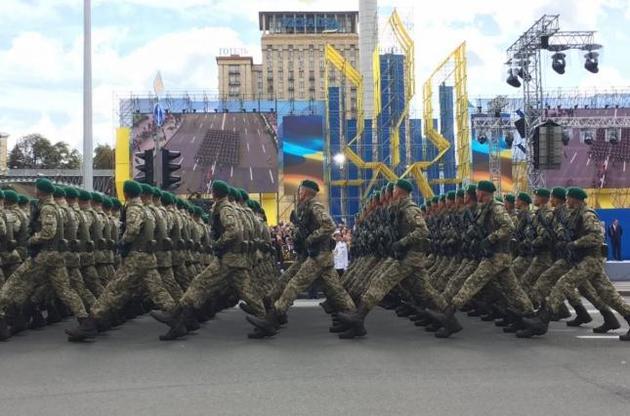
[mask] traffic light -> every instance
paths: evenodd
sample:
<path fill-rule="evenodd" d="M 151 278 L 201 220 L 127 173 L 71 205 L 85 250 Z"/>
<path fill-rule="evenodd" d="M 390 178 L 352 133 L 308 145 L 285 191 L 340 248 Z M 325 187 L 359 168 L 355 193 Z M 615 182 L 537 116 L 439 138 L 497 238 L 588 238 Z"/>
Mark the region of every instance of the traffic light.
<path fill-rule="evenodd" d="M 161 178 L 162 182 L 160 187 L 165 190 L 174 189 L 180 185 L 181 177 L 173 174 L 181 168 L 181 162 L 172 162 L 176 159 L 180 158 L 182 152 L 178 151 L 173 151 L 166 149 L 161 149 L 161 164 L 162 174 Z"/>
<path fill-rule="evenodd" d="M 135 157 L 143 161 L 145 163 L 137 163 L 136 166 L 137 170 L 141 172 L 133 179 L 139 182 L 154 185 L 154 170 L 153 149 L 152 149 L 141 152 L 135 153 Z"/>

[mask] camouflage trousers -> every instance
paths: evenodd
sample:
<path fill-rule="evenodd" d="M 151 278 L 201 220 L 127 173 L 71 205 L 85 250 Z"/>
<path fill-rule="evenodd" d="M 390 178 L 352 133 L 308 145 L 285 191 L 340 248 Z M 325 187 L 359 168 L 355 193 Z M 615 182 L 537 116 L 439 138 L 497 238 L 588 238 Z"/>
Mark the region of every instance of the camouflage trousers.
<path fill-rule="evenodd" d="M 512 270 L 519 280 L 525 273 L 529 267 L 532 261 L 532 257 L 518 256 L 512 262 Z"/>
<path fill-rule="evenodd" d="M 115 313 L 119 311 L 136 295 L 140 294 L 148 296 L 159 309 L 166 311 L 172 311 L 176 305 L 175 301 L 164 287 L 161 277 L 157 270 L 157 264 L 155 255 L 141 252 L 131 252 L 123 261 L 113 278 L 93 306 L 91 312 L 95 319 L 102 319 L 109 313 Z"/>
<path fill-rule="evenodd" d="M 454 296 L 458 293 L 468 277 L 476 270 L 479 264 L 478 260 L 470 258 L 465 258 L 458 269 L 449 280 L 441 294 L 445 301 L 450 302 Z"/>
<path fill-rule="evenodd" d="M 355 310 L 355 305 L 351 297 L 342 285 L 338 274 L 333 266 L 332 252 L 324 252 L 319 254 L 316 258 L 309 257 L 304 260 L 295 274 L 288 282 L 279 298 L 275 301 L 274 306 L 277 311 L 281 312 L 286 312 L 300 293 L 312 285 L 315 280 L 321 278 L 327 298 L 331 300 L 337 309 L 341 311 Z"/>
<path fill-rule="evenodd" d="M 58 298 L 68 307 L 77 318 L 87 317 L 87 312 L 81 299 L 72 287 L 65 266 L 63 257 L 60 253 L 52 251 L 45 251 L 38 254 L 35 258 L 26 260 L 9 278 L 0 292 L 0 318 L 4 317 L 8 309 L 13 306 L 21 306 L 25 304 L 40 286 L 49 284 Z"/>
<path fill-rule="evenodd" d="M 386 270 L 373 278 L 365 291 L 361 297 L 360 306 L 368 311 L 380 303 L 383 298 L 393 289 L 398 285 L 402 286 L 418 305 L 425 306 L 445 308 L 446 305 L 436 305 L 436 299 L 439 294 L 432 286 L 429 281 L 429 278 L 424 267 L 425 261 L 424 254 L 419 252 L 411 251 L 402 260 L 394 260 Z"/>
<path fill-rule="evenodd" d="M 66 267 L 70 281 L 71 286 L 77 293 L 88 310 L 93 305 L 96 300 L 96 298 L 93 293 L 89 291 L 85 284 L 80 268 L 81 266 L 79 253 L 71 252 L 64 253 Z"/>
<path fill-rule="evenodd" d="M 516 277 L 510 267 L 511 263 L 511 254 L 497 253 L 489 258 L 483 258 L 476 269 L 466 280 L 451 302 L 452 306 L 459 309 L 471 300 L 489 283 L 493 283 L 499 290 L 510 307 L 517 313 L 524 315 L 533 313 L 533 306 L 529 298 L 520 285 Z"/>
<path fill-rule="evenodd" d="M 387 272 L 389 268 L 397 262 L 394 258 L 389 257 L 387 258 L 381 258 L 374 264 L 355 279 L 354 285 L 350 287 L 349 292 L 355 303 L 358 303 L 365 292 L 371 285 L 371 282 L 379 276 Z"/>
<path fill-rule="evenodd" d="M 80 258 L 81 272 L 86 286 L 92 293 L 97 298 L 103 293 L 104 289 L 95 266 L 94 255 L 91 253 L 84 252 L 80 254 Z"/>
<path fill-rule="evenodd" d="M 530 296 L 534 286 L 541 275 L 552 265 L 553 261 L 550 252 L 546 252 L 537 254 L 534 256 L 525 273 L 519 276 L 521 285 L 524 291 Z"/>
<path fill-rule="evenodd" d="M 175 279 L 180 287 L 184 291 L 188 288 L 193 277 L 190 272 L 184 261 L 180 261 L 180 257 L 173 253 L 173 263 L 172 267 Z"/>
<path fill-rule="evenodd" d="M 20 267 L 21 263 L 10 263 L 8 264 L 4 264 L 2 265 L 2 269 L 0 269 L 0 288 L 4 282 Z"/>
<path fill-rule="evenodd" d="M 115 274 L 115 271 L 112 264 L 106 263 L 97 263 L 95 267 L 102 286 L 106 287 L 108 283 L 112 280 Z"/>
<path fill-rule="evenodd" d="M 630 305 L 625 303 L 606 274 L 603 259 L 596 256 L 586 256 L 583 260 L 578 263 L 560 278 L 554 286 L 546 299 L 546 305 L 553 313 L 557 313 L 558 309 L 563 302 L 567 292 L 575 289 L 589 282 L 603 303 L 618 312 L 625 318 L 630 318 Z"/>
<path fill-rule="evenodd" d="M 450 262 L 446 266 L 442 272 L 437 277 L 434 282 L 434 287 L 440 291 L 444 290 L 451 278 L 459 269 L 461 267 L 463 258 L 457 255 L 454 255 Z"/>
<path fill-rule="evenodd" d="M 565 259 L 558 259 L 540 276 L 531 292 L 530 296 L 535 306 L 539 306 L 546 297 L 551 291 L 554 286 L 557 282 L 570 268 Z M 574 308 L 583 304 L 579 295 L 583 296 L 587 299 L 599 310 L 606 309 L 607 307 L 598 296 L 596 290 L 589 281 L 586 281 L 577 288 L 570 289 L 564 294 L 570 305 Z"/>
<path fill-rule="evenodd" d="M 255 288 L 251 274 L 249 270 L 245 268 L 235 268 L 224 265 L 220 259 L 216 259 L 199 274 L 195 276 L 190 285 L 183 295 L 179 302 L 181 306 L 191 307 L 199 309 L 211 298 L 218 292 L 229 288 L 235 291 L 241 300 L 245 301 L 250 308 L 254 309 L 256 317 L 264 317 L 266 313 L 261 294 Z"/>
<path fill-rule="evenodd" d="M 182 289 L 177 282 L 172 267 L 158 267 L 157 269 L 162 281 L 164 287 L 175 301 L 178 301 L 183 295 Z"/>
<path fill-rule="evenodd" d="M 289 282 L 297 273 L 300 269 L 306 258 L 297 258 L 280 276 L 277 283 L 272 291 L 268 296 L 274 302 L 281 296 Z"/>

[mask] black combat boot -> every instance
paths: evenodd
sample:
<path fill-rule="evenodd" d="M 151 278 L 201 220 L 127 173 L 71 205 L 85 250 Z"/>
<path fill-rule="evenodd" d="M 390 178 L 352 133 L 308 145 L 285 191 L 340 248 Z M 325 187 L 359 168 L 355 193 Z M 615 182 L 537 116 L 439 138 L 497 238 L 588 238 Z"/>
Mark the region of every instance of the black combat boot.
<path fill-rule="evenodd" d="M 38 308 L 34 308 L 31 315 L 31 319 L 29 327 L 31 329 L 39 329 L 44 327 L 47 325 L 47 321 L 44 317 L 42 313 Z"/>
<path fill-rule="evenodd" d="M 336 310 L 332 304 L 332 303 L 327 300 L 323 302 L 318 303 L 320 304 L 318 305 L 323 309 L 326 314 L 331 314 L 335 312 Z"/>
<path fill-rule="evenodd" d="M 239 306 L 242 311 L 249 315 L 254 315 L 256 314 L 253 308 L 246 303 L 244 302 L 240 302 L 238 306 Z"/>
<path fill-rule="evenodd" d="M 186 308 L 183 312 L 183 317 L 185 326 L 188 332 L 191 332 L 196 331 L 200 329 L 200 325 L 195 316 L 195 314 L 192 308 Z"/>
<path fill-rule="evenodd" d="M 620 324 L 614 314 L 609 308 L 604 308 L 600 312 L 604 319 L 604 323 L 600 326 L 592 329 L 594 333 L 605 333 L 610 330 L 614 330 L 620 328 Z"/>
<path fill-rule="evenodd" d="M 630 329 L 625 333 L 627 334 L 620 335 L 619 338 L 622 341 L 630 341 Z M 630 326 L 630 316 L 623 317 Z"/>
<path fill-rule="evenodd" d="M 341 322 L 334 322 L 332 326 L 330 327 L 329 328 L 329 332 L 332 333 L 341 333 L 347 331 L 351 326 L 351 325 Z"/>
<path fill-rule="evenodd" d="M 453 334 L 461 331 L 463 328 L 459 323 L 455 315 L 455 308 L 450 307 L 445 310 L 444 317 L 440 322 L 442 324 L 442 328 L 441 328 L 435 332 L 435 337 L 440 338 L 448 338 Z"/>
<path fill-rule="evenodd" d="M 359 305 L 354 312 L 342 312 L 338 313 L 338 318 L 341 323 L 346 324 L 352 326 L 359 325 L 363 325 L 363 322 L 369 311 L 365 307 L 364 305 Z"/>
<path fill-rule="evenodd" d="M 4 318 L 0 318 L 0 341 L 4 341 L 8 340 L 11 336 L 11 332 L 9 328 L 5 319 Z"/>
<path fill-rule="evenodd" d="M 55 303 L 51 302 L 46 305 L 47 316 L 46 320 L 48 324 L 49 325 L 50 325 L 61 322 L 62 321 L 62 317 Z"/>
<path fill-rule="evenodd" d="M 359 323 L 351 326 L 350 328 L 343 332 L 338 335 L 339 339 L 353 339 L 357 337 L 362 337 L 366 335 L 367 333 L 363 324 L 363 320 Z"/>
<path fill-rule="evenodd" d="M 548 331 L 548 327 L 552 314 L 546 307 L 542 307 L 539 311 L 535 316 L 531 317 L 527 317 L 523 318 L 523 323 L 526 328 L 521 330 L 517 331 L 516 336 L 520 338 L 529 338 L 533 336 L 539 336 L 543 335 Z"/>
<path fill-rule="evenodd" d="M 559 308 L 558 312 L 552 317 L 552 321 L 560 321 L 560 320 L 568 318 L 572 316 L 571 313 L 566 305 L 567 304 L 562 303 Z"/>
<path fill-rule="evenodd" d="M 410 306 L 406 304 L 402 304 L 395 309 L 395 312 L 398 317 L 407 317 L 415 312 L 415 310 Z"/>
<path fill-rule="evenodd" d="M 264 318 L 260 318 L 249 314 L 246 318 L 247 321 L 254 326 L 260 329 L 271 336 L 277 334 L 277 329 L 280 325 L 279 318 L 281 314 L 273 308 Z"/>
<path fill-rule="evenodd" d="M 173 327 L 177 325 L 185 310 L 190 309 L 190 308 L 184 306 L 178 305 L 171 311 L 154 310 L 150 312 L 150 316 L 159 322 L 167 325 Z"/>
<path fill-rule="evenodd" d="M 79 342 L 84 341 L 89 338 L 94 338 L 98 333 L 98 325 L 96 320 L 90 317 L 85 318 L 78 318 L 79 326 L 71 329 L 66 329 L 65 332 L 68 336 L 68 342 Z"/>
<path fill-rule="evenodd" d="M 255 327 L 254 328 L 253 332 L 248 333 L 247 336 L 250 339 L 262 339 L 268 337 L 268 335 L 263 331 L 259 328 Z"/>
<path fill-rule="evenodd" d="M 585 305 L 579 304 L 574 306 L 576 314 L 575 318 L 566 322 L 566 325 L 570 327 L 577 327 L 583 324 L 591 322 L 592 318 L 584 306 Z"/>
<path fill-rule="evenodd" d="M 503 328 L 508 326 L 513 323 L 514 320 L 512 315 L 508 312 L 506 312 L 505 316 L 501 319 L 495 320 L 494 325 L 497 327 L 499 327 Z"/>
<path fill-rule="evenodd" d="M 182 315 L 180 313 L 180 318 L 172 325 L 167 333 L 159 336 L 159 340 L 164 341 L 168 341 L 175 340 L 179 338 L 184 337 L 188 332 Z"/>

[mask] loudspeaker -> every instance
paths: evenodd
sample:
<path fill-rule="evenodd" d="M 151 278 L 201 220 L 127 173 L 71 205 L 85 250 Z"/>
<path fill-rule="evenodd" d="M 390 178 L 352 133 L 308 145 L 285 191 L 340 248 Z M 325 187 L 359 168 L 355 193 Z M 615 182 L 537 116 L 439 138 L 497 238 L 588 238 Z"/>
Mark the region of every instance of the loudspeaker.
<path fill-rule="evenodd" d="M 560 169 L 563 155 L 562 127 L 550 120 L 535 128 L 533 137 L 534 145 L 534 167 L 537 169 L 543 169 L 547 170 Z"/>

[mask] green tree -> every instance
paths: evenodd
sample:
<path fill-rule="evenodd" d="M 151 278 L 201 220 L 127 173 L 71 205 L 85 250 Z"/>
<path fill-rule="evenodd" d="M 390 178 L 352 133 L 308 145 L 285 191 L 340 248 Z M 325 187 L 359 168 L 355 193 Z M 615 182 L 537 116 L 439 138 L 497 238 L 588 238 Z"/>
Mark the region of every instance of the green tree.
<path fill-rule="evenodd" d="M 96 169 L 114 169 L 115 159 L 115 154 L 114 149 L 107 145 L 99 145 L 94 149 L 93 168 Z"/>
<path fill-rule="evenodd" d="M 71 149 L 67 143 L 63 142 L 58 142 L 53 144 L 46 138 L 39 134 L 30 134 L 19 139 L 10 153 L 9 160 L 9 165 L 11 168 L 26 169 L 79 169 L 81 162 L 81 154 L 75 149 Z"/>

